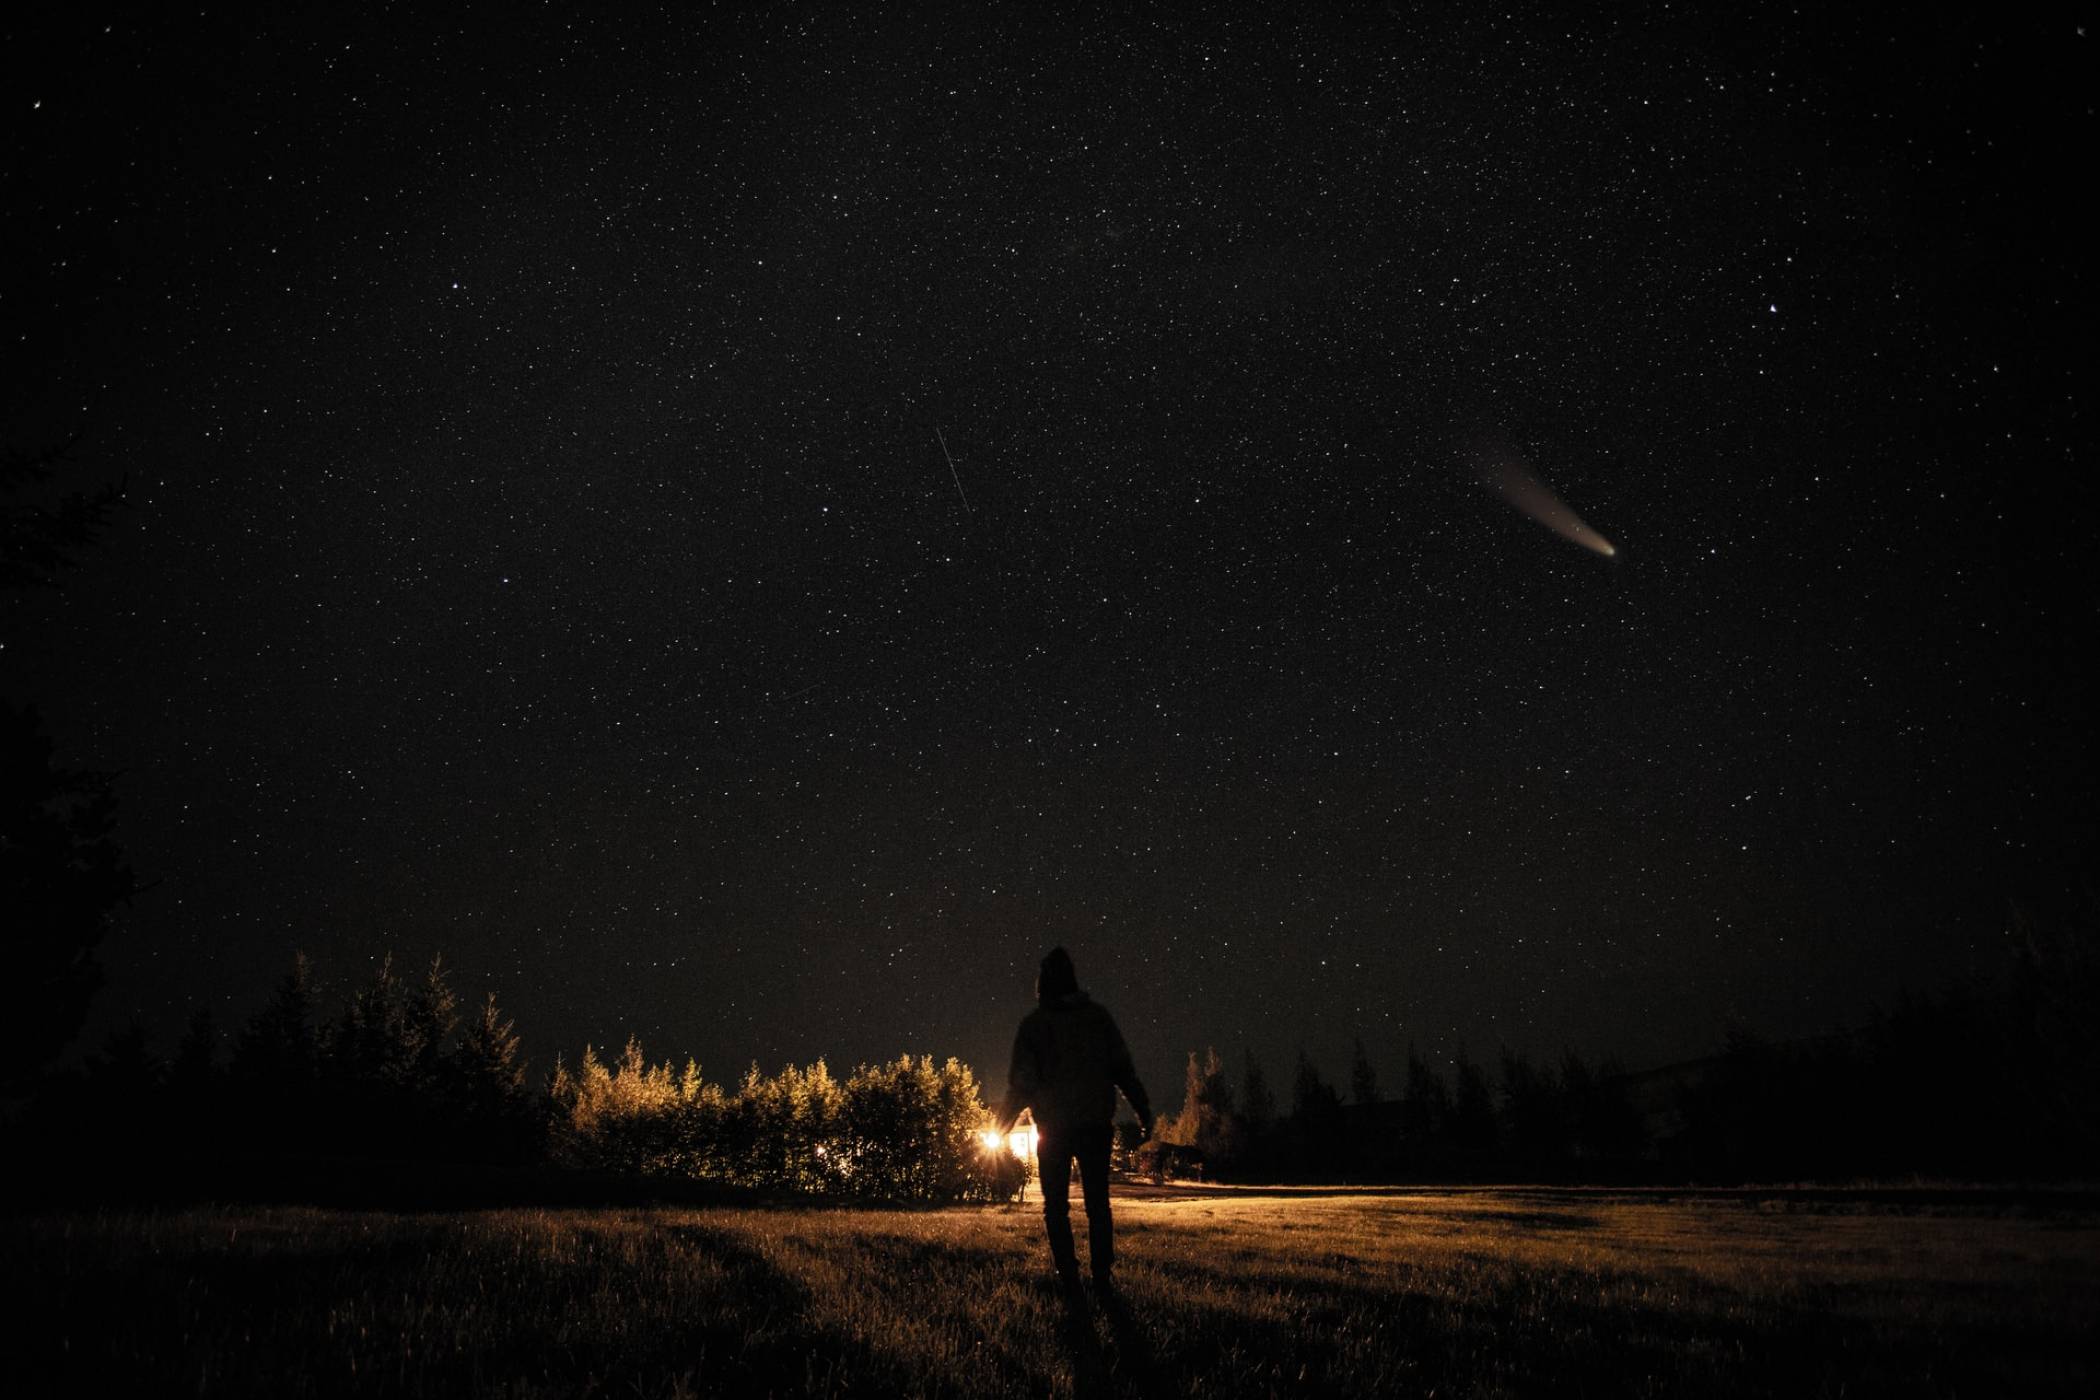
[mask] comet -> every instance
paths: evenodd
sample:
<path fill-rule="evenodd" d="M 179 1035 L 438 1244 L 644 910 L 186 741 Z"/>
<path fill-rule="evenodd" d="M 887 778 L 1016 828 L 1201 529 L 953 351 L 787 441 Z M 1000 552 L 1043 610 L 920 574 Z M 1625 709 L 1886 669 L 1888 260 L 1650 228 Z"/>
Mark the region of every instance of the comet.
<path fill-rule="evenodd" d="M 1478 480 L 1517 510 L 1566 539 L 1605 558 L 1616 558 L 1618 551 L 1614 545 L 1577 515 L 1514 451 L 1503 447 L 1486 447 L 1477 451 L 1475 464 Z"/>

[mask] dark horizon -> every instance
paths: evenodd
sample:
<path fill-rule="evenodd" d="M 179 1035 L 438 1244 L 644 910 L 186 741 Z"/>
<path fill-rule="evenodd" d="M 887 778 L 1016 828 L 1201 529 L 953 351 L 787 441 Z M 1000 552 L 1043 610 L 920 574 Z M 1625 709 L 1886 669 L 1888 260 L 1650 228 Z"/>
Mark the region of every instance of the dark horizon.
<path fill-rule="evenodd" d="M 444 951 L 466 996 L 495 990 L 535 1065 L 626 1039 L 732 1080 L 745 1066 L 958 1055 L 995 1089 L 1042 951 L 1065 943 L 1165 1103 L 1189 1050 L 1254 1051 L 1280 1082 L 1301 1046 L 1336 1080 L 1358 1035 L 1392 1078 L 1409 1043 L 1658 1064 L 1711 1051 L 1730 1021 L 1782 1040 L 1858 1024 L 1905 993 L 1980 986 L 2008 964 L 2016 905 L 2043 928 L 2091 930 L 2091 485 L 2078 449 L 2088 292 L 2065 177 L 2091 163 L 2081 32 L 2052 20 L 1878 33 L 1859 15 L 1688 17 L 1646 6 L 1611 17 L 1107 18 L 521 20 L 151 16 L 108 27 L 60 15 L 10 37 L 9 298 L 29 366 L 6 389 L 11 450 L 81 437 L 76 482 L 128 481 L 128 509 L 50 594 L 8 594 L 3 691 L 41 707 L 65 764 L 119 771 L 121 839 L 146 891 L 100 951 L 111 975 L 76 1050 L 137 1016 L 167 1049 L 196 1005 L 237 1026 L 302 947 L 340 984 L 386 950 L 407 970 Z M 1485 451 L 1521 460 L 1618 550 L 1609 560 L 1547 532 L 1473 479 Z"/>

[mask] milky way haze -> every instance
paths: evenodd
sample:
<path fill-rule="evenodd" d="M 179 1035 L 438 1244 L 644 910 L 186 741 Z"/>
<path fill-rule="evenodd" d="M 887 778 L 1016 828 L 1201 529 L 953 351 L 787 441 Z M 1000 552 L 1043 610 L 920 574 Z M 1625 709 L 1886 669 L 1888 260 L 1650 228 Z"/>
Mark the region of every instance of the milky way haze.
<path fill-rule="evenodd" d="M 1706 1051 L 1732 1020 L 1781 1037 L 1857 1022 L 1904 990 L 1973 984 L 2002 965 L 2010 908 L 2059 909 L 2090 867 L 2090 480 L 2072 432 L 2090 390 L 2069 330 L 2091 322 L 2063 173 L 2091 166 L 2083 35 L 2004 15 L 1882 30 L 1847 14 L 1380 10 L 1343 21 L 1275 5 L 1193 20 L 1184 8 L 1063 22 L 986 6 L 923 23 L 845 6 L 615 22 L 592 10 L 426 17 L 159 10 L 120 24 L 67 12 L 7 41 L 9 440 L 19 448 L 81 431 L 80 473 L 129 480 L 131 509 L 55 595 L 8 602 L 7 689 L 40 700 L 66 760 L 120 771 L 124 840 L 148 891 L 110 943 L 100 1025 L 140 1016 L 164 1041 L 198 1003 L 237 1023 L 301 947 L 336 981 L 444 949 L 465 992 L 497 991 L 537 1064 L 628 1033 L 731 1078 L 748 1062 L 954 1052 L 995 1075 L 1043 949 L 1067 943 L 1167 1100 L 1189 1048 L 1253 1049 L 1279 1076 L 1301 1045 L 1337 1075 L 1356 1035 L 1391 1079 L 1405 1049 L 1613 1053 L 1638 1064 Z M 1553 540 L 1468 480 L 1455 447 L 1490 437 L 1626 548 L 1611 564 Z"/>

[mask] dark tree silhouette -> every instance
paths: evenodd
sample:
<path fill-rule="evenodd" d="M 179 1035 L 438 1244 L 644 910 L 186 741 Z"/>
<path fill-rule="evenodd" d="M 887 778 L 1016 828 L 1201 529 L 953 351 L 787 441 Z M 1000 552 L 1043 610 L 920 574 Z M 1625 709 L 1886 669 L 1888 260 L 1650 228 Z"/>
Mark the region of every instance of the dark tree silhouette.
<path fill-rule="evenodd" d="M 1297 1057 L 1293 1082 L 1292 1116 L 1300 1120 L 1308 1120 L 1328 1114 L 1339 1105 L 1339 1097 L 1323 1078 L 1317 1066 L 1301 1048 Z"/>
<path fill-rule="evenodd" d="M 168 1073 L 164 1117 L 168 1126 L 171 1149 L 187 1157 L 207 1156 L 224 1149 L 226 1094 L 226 1074 L 220 1063 L 221 1035 L 209 1008 L 199 1008 L 192 1016 L 176 1048 Z"/>
<path fill-rule="evenodd" d="M 1501 1057 L 1501 1090 L 1510 1157 L 1520 1170 L 1535 1178 L 1555 1172 L 1566 1153 L 1567 1132 L 1559 1086 L 1550 1074 L 1541 1070 L 1523 1053 L 1504 1051 Z"/>
<path fill-rule="evenodd" d="M 475 1016 L 467 1021 L 452 1059 L 461 1115 L 460 1134 L 467 1155 L 492 1160 L 531 1160 L 544 1147 L 545 1119 L 538 1109 L 539 1099 L 527 1089 L 522 1045 L 511 1020 L 501 1014 L 494 993 L 488 993 Z"/>
<path fill-rule="evenodd" d="M 1274 1124 L 1277 1108 L 1273 1092 L 1269 1086 L 1261 1066 L 1251 1050 L 1246 1050 L 1240 1095 L 1241 1116 L 1250 1136 L 1257 1137 L 1268 1132 Z"/>
<path fill-rule="evenodd" d="M 229 1074 L 249 1093 L 283 1105 L 307 1100 L 319 1078 L 319 1051 L 315 1020 L 311 965 L 303 952 L 295 954 L 292 966 L 274 990 L 272 996 L 243 1029 L 235 1043 Z"/>
<path fill-rule="evenodd" d="M 57 767 L 50 744 L 32 707 L 0 705 L 0 909 L 6 909 L 7 944 L 14 975 L 0 981 L 0 1071 L 12 1087 L 45 1068 L 78 1032 L 104 975 L 96 950 L 107 932 L 112 912 L 136 891 L 132 874 L 112 836 L 116 812 L 110 774 Z"/>
<path fill-rule="evenodd" d="M 450 1055 L 452 1040 L 460 1025 L 458 999 L 450 986 L 441 955 L 434 958 L 421 983 L 407 994 L 403 1014 L 403 1037 L 406 1062 L 404 1072 L 409 1083 L 428 1101 L 442 1105 L 455 1096 Z"/>
<path fill-rule="evenodd" d="M 207 1092 L 216 1085 L 221 1072 L 219 1062 L 220 1036 L 215 1019 L 208 1008 L 199 1008 L 193 1014 L 177 1047 L 170 1073 L 170 1087 L 179 1097 L 192 1098 Z"/>
<path fill-rule="evenodd" d="M 2100 906 L 2089 889 L 2083 909 L 2063 921 L 2037 921 L 2016 905 L 2011 912 L 2010 929 L 2015 948 L 2001 1029 L 1996 1038 L 2006 1059 L 2026 1070 L 2010 1075 L 1998 1094 L 2003 1108 L 2035 1136 L 2034 1154 L 2053 1171 L 2078 1166 L 2088 1171 L 2100 1157 L 2100 1015 L 2094 1014 L 2100 995 Z"/>
<path fill-rule="evenodd" d="M 1294 1073 L 1292 1111 L 1289 1126 L 1291 1145 L 1285 1156 L 1287 1166 L 1308 1179 L 1331 1176 L 1337 1171 L 1342 1143 L 1342 1106 L 1339 1094 L 1328 1084 L 1310 1058 L 1300 1049 Z"/>
<path fill-rule="evenodd" d="M 107 527 L 123 501 L 123 484 L 109 484 L 91 491 L 42 492 L 72 460 L 72 450 L 79 440 L 77 436 L 65 443 L 26 453 L 11 449 L 0 454 L 0 591 L 58 586 L 60 575 L 76 563 L 79 552 L 95 542 Z"/>
<path fill-rule="evenodd" d="M 1450 1136 L 1455 1146 L 1477 1160 L 1495 1152 L 1498 1138 L 1498 1123 L 1493 1094 L 1484 1070 L 1474 1062 L 1461 1045 L 1456 1056 L 1452 1109 L 1449 1121 Z"/>
<path fill-rule="evenodd" d="M 514 1022 L 502 1015 L 493 991 L 486 996 L 474 1019 L 468 1022 L 456 1054 L 460 1078 L 469 1102 L 503 1103 L 523 1092 L 527 1067 L 522 1057 L 522 1040 L 514 1033 Z"/>
<path fill-rule="evenodd" d="M 1350 1076 L 1351 1098 L 1354 1103 L 1362 1105 L 1378 1102 L 1377 1076 L 1361 1038 L 1357 1037 L 1354 1042 Z"/>
<path fill-rule="evenodd" d="M 340 1018 L 331 1023 L 323 1039 L 328 1070 L 343 1088 L 369 1097 L 381 1087 L 403 1082 L 414 1060 L 405 995 L 389 952 L 381 957 L 370 980 L 355 992 Z"/>
<path fill-rule="evenodd" d="M 83 1096 L 93 1104 L 97 1112 L 127 1126 L 134 1125 L 154 1102 L 168 1075 L 168 1068 L 151 1050 L 144 1028 L 134 1021 L 122 1029 L 111 1033 L 96 1052 L 88 1055 L 84 1063 Z"/>
<path fill-rule="evenodd" d="M 1453 1111 L 1450 1090 L 1433 1066 L 1410 1044 L 1408 1053 L 1406 1081 L 1402 1101 L 1402 1127 L 1410 1142 L 1426 1149 L 1446 1132 Z"/>
<path fill-rule="evenodd" d="M 44 1069 L 77 1034 L 104 976 L 96 953 L 115 909 L 138 889 L 112 835 L 115 811 L 112 774 L 58 766 L 35 708 L 11 700 L 0 706 L 0 897 L 11 974 L 0 985 L 0 1089 L 16 1090 Z M 56 586 L 60 573 L 104 530 L 121 500 L 121 487 L 69 492 L 41 501 L 36 497 L 68 455 L 69 444 L 38 453 L 0 455 L 0 592 Z"/>

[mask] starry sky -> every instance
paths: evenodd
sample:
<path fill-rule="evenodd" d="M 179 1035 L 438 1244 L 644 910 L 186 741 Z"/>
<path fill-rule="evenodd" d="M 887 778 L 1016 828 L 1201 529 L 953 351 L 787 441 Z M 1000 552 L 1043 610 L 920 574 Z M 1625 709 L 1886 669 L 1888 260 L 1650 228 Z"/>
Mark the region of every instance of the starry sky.
<path fill-rule="evenodd" d="M 989 5 L 908 17 L 806 4 L 610 21 L 592 6 L 305 15 L 73 8 L 6 39 L 7 441 L 22 449 L 79 432 L 77 479 L 127 481 L 129 508 L 56 594 L 5 599 L 7 689 L 39 700 L 66 760 L 122 772 L 123 837 L 146 892 L 108 943 L 98 1025 L 137 1016 L 166 1037 L 200 1004 L 237 1023 L 302 947 L 334 983 L 443 949 L 464 992 L 497 991 L 537 1064 L 630 1034 L 732 1080 L 746 1063 L 957 1054 L 996 1079 L 1043 950 L 1064 942 L 1168 1101 L 1191 1047 L 1252 1048 L 1278 1077 L 1301 1046 L 1339 1077 L 1356 1036 L 1392 1082 L 1406 1049 L 1611 1054 L 1637 1066 L 1708 1051 L 1732 1020 L 1784 1037 L 1862 1021 L 1877 1002 L 1987 978 L 2006 958 L 2008 908 L 2075 904 L 2092 850 L 2090 487 L 2080 442 L 2091 293 L 2070 210 L 2094 159 L 2087 37 L 2066 19 L 1994 12 L 1930 27 L 1729 7 L 1389 7 L 1334 19 L 1294 6 L 1124 8 L 1078 20 Z M 1606 560 L 1545 531 L 1475 479 L 1483 459 L 1524 461 L 1620 551 Z"/>

